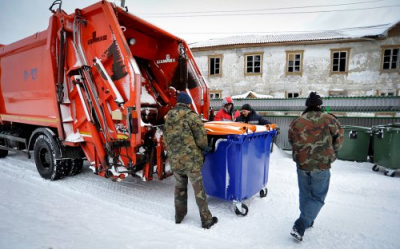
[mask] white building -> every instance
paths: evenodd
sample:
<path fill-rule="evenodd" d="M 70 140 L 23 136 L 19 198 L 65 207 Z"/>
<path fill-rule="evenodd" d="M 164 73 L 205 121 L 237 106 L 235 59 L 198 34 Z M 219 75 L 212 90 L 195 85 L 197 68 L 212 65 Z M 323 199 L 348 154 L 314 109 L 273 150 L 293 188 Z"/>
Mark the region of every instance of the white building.
<path fill-rule="evenodd" d="M 310 33 L 238 36 L 213 39 L 207 41 L 190 44 L 192 52 L 201 71 L 209 83 L 211 96 L 215 98 L 221 98 L 228 95 L 238 95 L 250 91 L 273 96 L 277 98 L 306 97 L 310 91 L 315 91 L 324 96 L 338 96 L 393 95 L 400 96 L 400 22 L 396 24 L 373 26 L 347 30 Z"/>

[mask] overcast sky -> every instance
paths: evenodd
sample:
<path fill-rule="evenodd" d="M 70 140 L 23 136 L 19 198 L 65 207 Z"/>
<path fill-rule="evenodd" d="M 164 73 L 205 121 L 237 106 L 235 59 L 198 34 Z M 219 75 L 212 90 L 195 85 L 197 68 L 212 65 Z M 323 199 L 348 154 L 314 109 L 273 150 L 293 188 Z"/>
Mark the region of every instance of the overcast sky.
<path fill-rule="evenodd" d="M 332 30 L 400 22 L 400 0 L 266 0 L 138 0 L 125 0 L 130 12 L 166 30 L 171 33 L 184 39 L 189 43 L 218 37 L 254 33 L 311 31 L 320 30 Z M 0 44 L 8 44 L 47 28 L 51 13 L 48 9 L 54 0 L 0 0 Z M 83 8 L 98 1 L 95 0 L 63 0 L 63 9 L 68 13 L 72 13 L 75 8 Z M 120 6 L 120 0 L 110 0 Z"/>

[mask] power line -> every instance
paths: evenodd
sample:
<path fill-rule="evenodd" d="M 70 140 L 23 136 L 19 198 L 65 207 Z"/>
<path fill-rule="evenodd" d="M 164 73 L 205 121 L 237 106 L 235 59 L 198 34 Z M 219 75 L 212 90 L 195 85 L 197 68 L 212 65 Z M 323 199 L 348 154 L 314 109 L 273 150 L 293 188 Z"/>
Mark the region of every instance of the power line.
<path fill-rule="evenodd" d="M 223 14 L 195 15 L 175 15 L 161 16 L 163 15 L 157 16 L 143 16 L 141 17 L 152 18 L 182 18 L 182 17 L 186 18 L 191 17 L 189 18 L 196 17 L 206 17 L 219 16 L 217 17 L 224 16 L 251 16 L 262 15 L 266 16 L 271 15 L 281 15 L 302 14 L 308 14 L 319 13 L 338 12 L 355 11 L 364 10 L 379 9 L 383 8 L 396 7 L 400 7 L 400 3 L 396 5 L 391 5 L 375 7 L 364 8 L 352 9 L 327 10 L 321 11 L 315 11 L 293 12 L 289 12 L 261 13 L 245 13 L 227 14 Z"/>
<path fill-rule="evenodd" d="M 329 30 L 322 30 L 302 31 L 285 31 L 267 32 L 261 31 L 263 32 L 247 32 L 249 31 L 244 32 L 240 32 L 236 31 L 232 32 L 194 32 L 196 33 L 190 32 L 176 32 L 176 34 L 194 35 L 211 34 L 272 34 L 293 33 L 307 33 L 324 32 L 341 31 L 345 31 L 363 29 L 375 29 L 382 28 L 391 24 L 379 24 L 381 25 L 366 26 L 362 26 L 346 28 Z"/>
<path fill-rule="evenodd" d="M 366 1 L 349 3 L 341 4 L 320 5 L 301 6 L 289 7 L 274 8 L 262 9 L 257 9 L 237 10 L 232 10 L 212 11 L 208 11 L 188 12 L 175 12 L 155 13 L 136 13 L 139 15 L 147 15 L 151 16 L 164 15 L 189 15 L 193 14 L 214 13 L 219 13 L 240 12 L 261 11 L 286 10 L 287 9 L 302 9 L 307 8 L 328 7 L 345 6 L 365 3 L 369 3 L 386 1 L 388 0 L 375 0 L 371 1 Z"/>

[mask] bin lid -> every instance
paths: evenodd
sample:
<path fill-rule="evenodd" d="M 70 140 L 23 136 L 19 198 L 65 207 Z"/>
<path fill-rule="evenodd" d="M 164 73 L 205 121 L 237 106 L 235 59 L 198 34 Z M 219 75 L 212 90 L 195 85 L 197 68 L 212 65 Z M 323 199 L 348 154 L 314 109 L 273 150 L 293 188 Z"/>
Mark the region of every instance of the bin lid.
<path fill-rule="evenodd" d="M 400 128 L 400 123 L 390 123 L 388 124 L 376 125 L 371 128 L 373 129 L 388 128 Z"/>
<path fill-rule="evenodd" d="M 268 131 L 275 130 L 277 129 L 277 125 L 275 124 L 269 124 L 267 125 L 255 125 L 256 127 L 256 131 L 254 132 L 263 132 Z"/>
<path fill-rule="evenodd" d="M 261 132 L 266 132 L 272 130 L 274 130 L 278 127 L 274 124 L 264 125 L 254 125 L 245 123 L 228 121 L 212 121 L 204 124 L 205 128 L 207 131 L 207 135 L 229 135 L 234 134 L 238 135 L 254 133 Z"/>
<path fill-rule="evenodd" d="M 254 125 L 243 123 L 228 121 L 212 121 L 204 124 L 205 129 L 207 130 L 207 134 L 210 135 L 220 135 L 239 134 L 252 133 L 256 131 L 257 127 Z"/>
<path fill-rule="evenodd" d="M 387 127 L 400 128 L 400 123 L 391 123 L 387 125 Z"/>
<path fill-rule="evenodd" d="M 346 125 L 342 125 L 342 128 L 345 130 L 350 130 L 365 131 L 371 131 L 371 128 L 369 127 L 358 126 Z"/>

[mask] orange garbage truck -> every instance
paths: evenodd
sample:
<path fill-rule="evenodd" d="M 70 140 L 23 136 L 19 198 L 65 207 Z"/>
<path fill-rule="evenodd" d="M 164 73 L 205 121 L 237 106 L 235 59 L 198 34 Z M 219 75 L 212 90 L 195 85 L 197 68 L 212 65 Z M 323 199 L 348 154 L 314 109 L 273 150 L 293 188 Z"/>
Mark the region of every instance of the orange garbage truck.
<path fill-rule="evenodd" d="M 38 172 L 43 178 L 54 180 L 80 173 L 85 159 L 97 175 L 119 181 L 129 175 L 138 176 L 147 181 L 152 180 L 156 174 L 160 180 L 170 175 L 163 139 L 162 131 L 165 114 L 176 105 L 177 92 L 186 91 L 194 101 L 193 110 L 206 119 L 208 118 L 209 100 L 209 92 L 207 84 L 196 65 L 192 54 L 185 41 L 131 14 L 127 10 L 107 1 L 102 1 L 82 9 L 76 9 L 74 13 L 68 14 L 61 9 L 61 0 L 56 0 L 50 8 L 51 14 L 48 29 L 8 45 L 0 45 L 0 157 L 5 158 L 11 150 L 34 158 Z"/>

